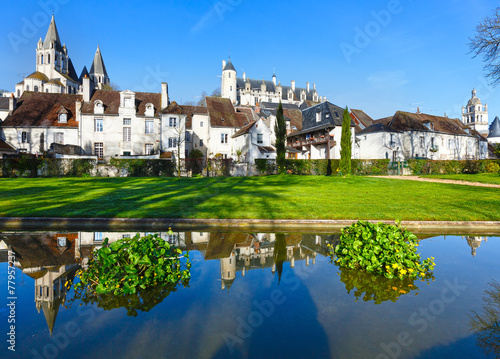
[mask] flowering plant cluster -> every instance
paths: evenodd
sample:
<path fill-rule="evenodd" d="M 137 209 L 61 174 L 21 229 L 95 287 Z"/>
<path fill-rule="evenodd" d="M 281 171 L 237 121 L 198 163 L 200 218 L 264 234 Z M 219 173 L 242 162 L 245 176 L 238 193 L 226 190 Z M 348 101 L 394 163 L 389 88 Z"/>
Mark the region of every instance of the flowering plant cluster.
<path fill-rule="evenodd" d="M 335 248 L 330 247 L 330 256 L 335 263 L 342 267 L 365 270 L 367 272 L 383 276 L 389 279 L 396 278 L 430 278 L 435 265 L 433 257 L 422 260 L 417 252 L 418 240 L 416 236 L 398 224 L 392 225 L 381 223 L 374 224 L 364 221 L 360 221 L 342 230 L 340 242 Z"/>

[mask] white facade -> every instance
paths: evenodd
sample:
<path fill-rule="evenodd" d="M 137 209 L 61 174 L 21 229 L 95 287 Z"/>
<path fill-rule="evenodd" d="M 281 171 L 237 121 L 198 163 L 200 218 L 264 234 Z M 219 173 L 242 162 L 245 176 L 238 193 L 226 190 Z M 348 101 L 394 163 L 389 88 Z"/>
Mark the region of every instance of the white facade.
<path fill-rule="evenodd" d="M 20 151 L 20 152 L 34 154 L 41 154 L 45 151 L 47 151 L 52 143 L 56 143 L 64 145 L 71 145 L 78 146 L 79 144 L 78 128 L 70 127 L 2 127 L 6 141 Z"/>
<path fill-rule="evenodd" d="M 236 159 L 247 163 L 254 164 L 256 159 L 276 159 L 275 147 L 271 147 L 275 141 L 275 136 L 264 120 L 260 119 L 251 124 L 243 133 L 240 132 L 235 135 L 234 141 L 235 155 L 237 150 L 242 150 L 241 158 L 238 159 L 236 155 L 232 157 Z"/>

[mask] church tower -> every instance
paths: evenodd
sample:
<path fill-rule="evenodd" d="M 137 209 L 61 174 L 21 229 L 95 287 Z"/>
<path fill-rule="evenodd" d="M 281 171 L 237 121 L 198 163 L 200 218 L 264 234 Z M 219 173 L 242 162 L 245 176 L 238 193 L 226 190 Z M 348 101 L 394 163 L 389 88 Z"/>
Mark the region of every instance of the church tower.
<path fill-rule="evenodd" d="M 109 85 L 110 83 L 108 75 L 104 63 L 100 49 L 99 45 L 98 45 L 89 74 L 89 76 L 92 81 L 97 89 L 102 89 L 104 85 Z"/>
<path fill-rule="evenodd" d="M 61 44 L 60 39 L 56 25 L 54 15 L 53 15 L 44 41 L 40 38 L 37 45 L 36 56 L 37 56 L 36 67 L 36 71 L 43 73 L 50 79 L 59 77 L 57 73 L 64 74 L 68 74 L 68 54 L 66 46 Z"/>
<path fill-rule="evenodd" d="M 483 106 L 479 98 L 477 98 L 475 89 L 473 89 L 471 98 L 468 102 L 466 107 L 462 107 L 462 122 L 470 128 L 480 133 L 481 135 L 486 136 L 488 135 L 488 112 L 487 103 Z"/>
<path fill-rule="evenodd" d="M 223 60 L 222 65 L 222 69 L 221 92 L 221 97 L 225 98 L 229 98 L 235 104 L 237 100 L 237 73 L 232 63 L 230 57 L 227 62 Z"/>

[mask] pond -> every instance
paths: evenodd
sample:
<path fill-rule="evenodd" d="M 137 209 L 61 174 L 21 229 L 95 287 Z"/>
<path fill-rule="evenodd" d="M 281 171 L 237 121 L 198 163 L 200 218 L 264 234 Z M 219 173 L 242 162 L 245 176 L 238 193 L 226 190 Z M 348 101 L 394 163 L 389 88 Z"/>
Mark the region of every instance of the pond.
<path fill-rule="evenodd" d="M 77 270 L 87 266 L 94 246 L 99 246 L 106 237 L 112 240 L 133 236 L 136 232 L 78 232 L 66 233 L 44 232 L 2 232 L 0 236 L 0 286 L 5 303 L 0 310 L 2 357 L 25 358 L 331 358 L 485 358 L 500 356 L 498 320 L 500 305 L 499 237 L 461 236 L 422 236 L 419 248 L 422 258 L 435 257 L 434 280 L 399 283 L 339 268 L 327 256 L 327 245 L 337 243 L 340 235 L 301 233 L 278 235 L 271 233 L 219 233 L 197 232 L 158 233 L 161 237 L 184 250 L 189 250 L 192 263 L 189 285 L 167 293 L 155 292 L 137 309 L 133 303 L 102 302 L 86 303 L 74 298 L 74 288 L 66 289 L 64 284 L 73 278 Z M 480 331 L 472 318 L 497 324 L 496 332 Z M 13 322 L 15 336 L 8 336 Z M 8 267 L 8 260 L 14 260 L 14 267 Z"/>

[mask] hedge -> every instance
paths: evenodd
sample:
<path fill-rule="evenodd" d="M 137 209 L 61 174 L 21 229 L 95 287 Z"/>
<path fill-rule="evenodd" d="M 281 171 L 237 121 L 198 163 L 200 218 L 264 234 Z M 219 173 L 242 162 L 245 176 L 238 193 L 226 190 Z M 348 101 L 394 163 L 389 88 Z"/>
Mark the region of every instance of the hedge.
<path fill-rule="evenodd" d="M 456 160 L 434 160 L 417 159 L 413 160 L 408 160 L 408 165 L 413 175 L 432 174 L 455 174 L 466 173 L 473 174 L 477 173 L 494 172 L 496 168 L 495 164 L 499 164 L 500 160 Z"/>
<path fill-rule="evenodd" d="M 95 165 L 96 165 L 96 161 L 91 159 L 65 159 L 39 158 L 27 156 L 24 156 L 19 158 L 14 158 L 0 159 L 0 172 L 2 177 L 29 177 L 33 178 L 38 177 L 63 177 L 61 176 L 75 177 L 90 176 Z"/>
<path fill-rule="evenodd" d="M 319 160 L 308 160 L 286 159 L 286 171 L 288 174 L 305 175 L 335 175 L 338 173 L 340 160 L 336 159 L 329 160 L 323 159 Z M 387 175 L 389 162 L 391 161 L 383 159 L 385 160 L 352 160 L 351 164 L 352 170 L 352 174 L 357 175 Z M 276 174 L 276 164 L 274 160 L 260 159 L 255 159 L 257 170 L 262 174 Z"/>
<path fill-rule="evenodd" d="M 174 161 L 158 159 L 120 159 L 110 158 L 110 165 L 113 166 L 122 171 L 129 177 L 171 177 L 175 176 L 176 165 Z"/>

